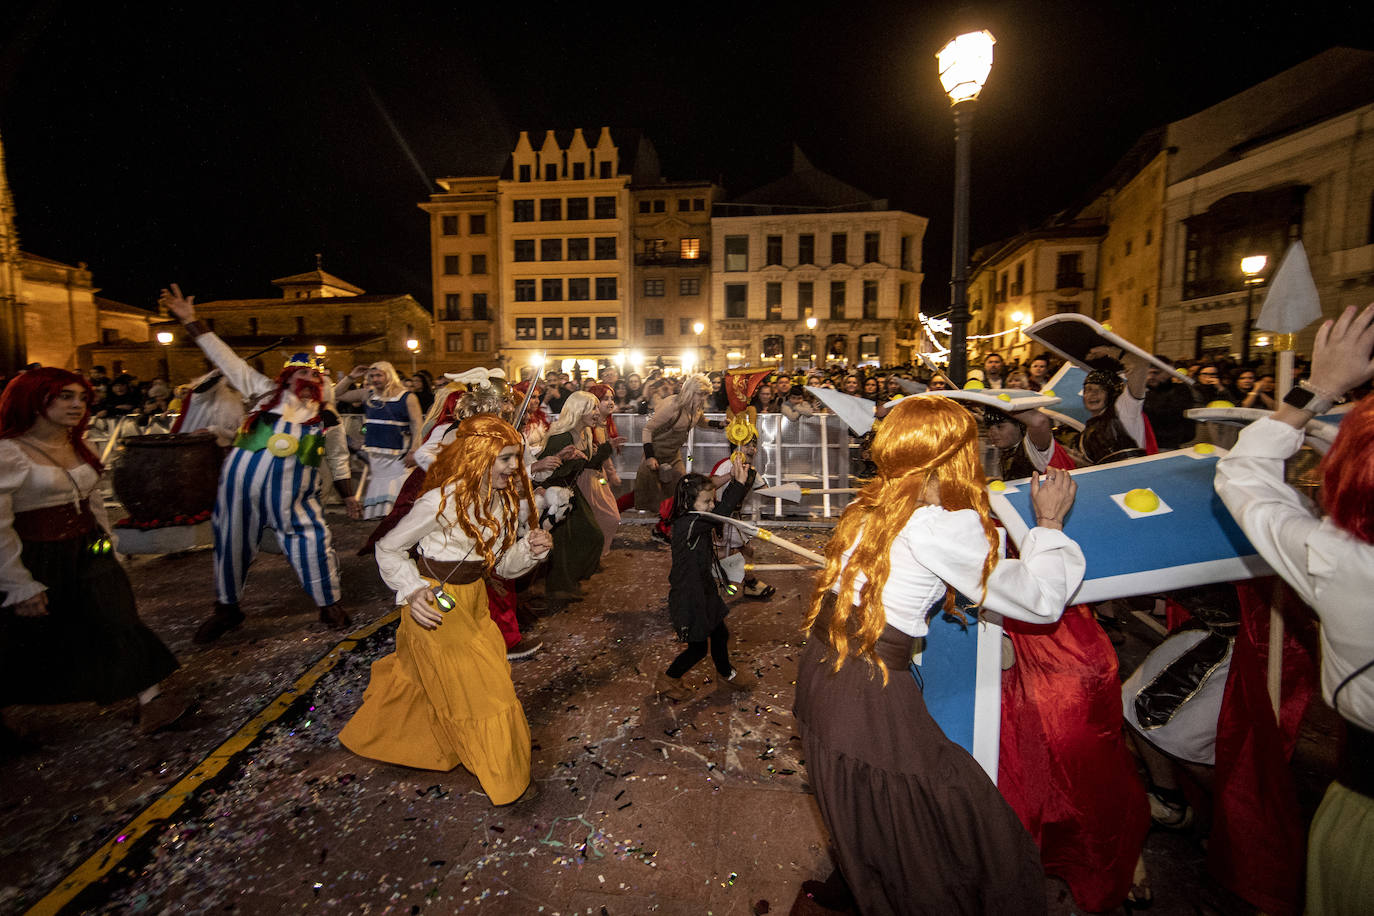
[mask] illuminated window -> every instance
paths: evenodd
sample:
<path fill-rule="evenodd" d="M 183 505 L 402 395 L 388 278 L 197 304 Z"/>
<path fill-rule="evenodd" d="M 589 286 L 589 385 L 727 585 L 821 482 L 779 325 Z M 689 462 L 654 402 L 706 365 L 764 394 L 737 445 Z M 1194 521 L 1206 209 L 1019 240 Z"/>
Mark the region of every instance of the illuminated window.
<path fill-rule="evenodd" d="M 591 337 L 590 322 L 590 317 L 572 317 L 568 319 L 568 338 L 571 340 L 589 340 Z"/>
<path fill-rule="evenodd" d="M 546 318 L 542 318 L 542 338 L 545 340 L 562 340 L 564 336 L 563 318 Z"/>
<path fill-rule="evenodd" d="M 694 260 L 700 258 L 700 238 L 682 238 L 680 241 L 680 257 L 685 260 Z"/>
<path fill-rule="evenodd" d="M 536 319 L 532 318 L 517 318 L 515 321 L 515 335 L 517 340 L 532 340 L 536 339 Z"/>

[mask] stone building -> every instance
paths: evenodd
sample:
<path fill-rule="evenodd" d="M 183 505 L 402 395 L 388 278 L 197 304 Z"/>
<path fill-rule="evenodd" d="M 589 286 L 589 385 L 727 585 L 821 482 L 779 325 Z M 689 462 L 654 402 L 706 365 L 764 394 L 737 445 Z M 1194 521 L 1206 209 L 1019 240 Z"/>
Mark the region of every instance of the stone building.
<path fill-rule="evenodd" d="M 498 176 L 440 178 L 437 183 L 443 190 L 418 206 L 430 214 L 432 292 L 434 307 L 434 331 L 430 349 L 434 360 L 446 371 L 459 371 L 476 366 L 491 366 L 503 344 L 499 315 L 502 268 L 498 226 Z"/>
<path fill-rule="evenodd" d="M 849 366 L 892 364 L 910 359 L 909 343 L 917 338 L 916 324 L 920 310 L 921 251 L 928 219 L 901 211 L 815 168 L 797 149 L 790 175 L 717 206 L 712 221 L 712 288 L 710 341 L 726 365 L 772 365 L 784 370 L 837 363 Z"/>
<path fill-rule="evenodd" d="M 662 360 L 664 365 L 709 367 L 721 361 L 710 342 L 711 312 L 710 307 L 712 254 L 711 219 L 720 188 L 707 181 L 666 182 L 631 185 L 633 262 L 630 319 L 626 337 L 632 365 L 641 366 Z"/>

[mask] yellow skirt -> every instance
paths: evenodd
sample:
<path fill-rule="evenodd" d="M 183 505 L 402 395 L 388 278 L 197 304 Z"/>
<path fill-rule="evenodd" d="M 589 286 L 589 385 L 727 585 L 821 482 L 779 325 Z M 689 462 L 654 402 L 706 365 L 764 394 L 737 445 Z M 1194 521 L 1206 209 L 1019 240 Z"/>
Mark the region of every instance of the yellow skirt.
<path fill-rule="evenodd" d="M 531 739 L 527 721 L 513 686 L 504 640 L 489 614 L 484 582 L 480 581 L 444 587 L 457 603 L 435 630 L 427 630 L 416 623 L 405 606 L 401 610 L 395 652 L 373 663 L 362 705 L 338 736 L 342 744 L 354 753 L 369 758 L 416 768 L 448 771 L 460 764 L 476 776 L 494 805 L 515 801 L 530 783 Z"/>

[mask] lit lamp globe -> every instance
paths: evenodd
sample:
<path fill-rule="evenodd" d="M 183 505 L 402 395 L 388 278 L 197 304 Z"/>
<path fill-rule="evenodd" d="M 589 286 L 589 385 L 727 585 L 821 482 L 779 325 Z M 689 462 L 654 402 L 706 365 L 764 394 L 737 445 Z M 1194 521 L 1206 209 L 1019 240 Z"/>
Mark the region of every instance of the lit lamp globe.
<path fill-rule="evenodd" d="M 164 345 L 170 345 L 174 339 L 173 333 L 168 331 L 161 331 L 157 333 L 156 338 L 158 343 Z"/>
<path fill-rule="evenodd" d="M 993 48 L 996 42 L 994 37 L 987 29 L 960 35 L 950 40 L 936 55 L 941 83 L 952 104 L 957 105 L 962 102 L 976 100 L 988 77 L 993 63 Z"/>
<path fill-rule="evenodd" d="M 1241 262 L 1241 268 L 1246 277 L 1252 279 L 1262 272 L 1267 265 L 1267 256 L 1263 255 L 1245 256 Z"/>
<path fill-rule="evenodd" d="M 705 331 L 705 326 L 702 322 L 698 321 L 693 324 L 693 331 L 695 335 L 700 335 Z"/>
<path fill-rule="evenodd" d="M 419 340 L 412 338 L 406 341 L 406 345 L 407 349 L 413 351 L 418 350 L 419 346 Z"/>
<path fill-rule="evenodd" d="M 810 330 L 814 330 L 817 326 L 818 322 L 816 317 L 811 316 L 806 319 L 806 327 Z"/>
<path fill-rule="evenodd" d="M 320 344 L 314 345 L 314 350 L 315 354 L 319 356 L 323 356 L 327 353 L 327 349 L 326 345 Z"/>

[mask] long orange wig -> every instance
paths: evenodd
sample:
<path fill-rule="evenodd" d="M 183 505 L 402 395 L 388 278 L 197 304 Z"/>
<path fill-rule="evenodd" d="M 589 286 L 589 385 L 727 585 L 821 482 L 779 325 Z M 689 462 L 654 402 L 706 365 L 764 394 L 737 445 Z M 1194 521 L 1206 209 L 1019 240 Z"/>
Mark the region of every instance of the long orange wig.
<path fill-rule="evenodd" d="M 874 438 L 870 453 L 879 475 L 856 495 L 845 511 L 827 547 L 827 558 L 804 627 L 808 633 L 819 617 L 827 596 L 838 582 L 838 594 L 823 636 L 835 651 L 834 670 L 838 671 L 848 657 L 862 658 L 881 672 L 885 684 L 887 675 L 873 648 L 887 623 L 880 595 L 890 575 L 890 547 L 917 508 L 925 504 L 925 495 L 931 480 L 938 482 L 940 505 L 947 510 L 974 509 L 980 515 L 988 549 L 982 570 L 980 603 L 986 596 L 987 581 L 998 560 L 1000 542 L 991 518 L 984 473 L 979 459 L 977 423 L 970 412 L 954 400 L 936 396 L 905 397 L 886 417 Z M 955 608 L 955 592 L 948 588 L 944 610 L 964 618 Z M 856 577 L 861 571 L 867 580 L 856 596 Z M 848 563 L 843 562 L 844 553 L 851 551 Z"/>
<path fill-rule="evenodd" d="M 478 414 L 463 420 L 458 428 L 456 440 L 443 447 L 426 475 L 423 493 L 441 487 L 438 516 L 442 521 L 448 501 L 452 498 L 457 509 L 458 525 L 465 534 L 474 540 L 487 573 L 493 573 L 501 554 L 517 542 L 521 502 L 525 501 L 532 508 L 535 504 L 531 484 L 523 460 L 523 439 L 510 424 L 495 414 Z M 502 450 L 509 446 L 519 447 L 522 458 L 507 487 L 499 491 L 490 490 L 489 476 L 492 466 Z"/>

